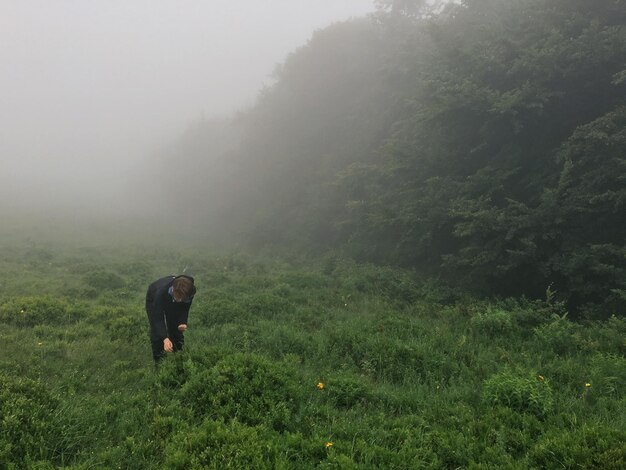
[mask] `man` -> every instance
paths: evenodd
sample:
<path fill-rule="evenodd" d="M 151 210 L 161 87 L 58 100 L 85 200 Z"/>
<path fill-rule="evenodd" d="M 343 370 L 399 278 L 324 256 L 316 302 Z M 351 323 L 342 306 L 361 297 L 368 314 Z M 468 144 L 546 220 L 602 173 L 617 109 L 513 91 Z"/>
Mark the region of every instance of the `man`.
<path fill-rule="evenodd" d="M 196 290 L 193 277 L 185 275 L 164 277 L 152 283 L 147 290 L 146 299 L 146 309 L 149 321 L 153 356 L 155 363 L 162 359 L 166 352 L 174 352 L 182 349 L 184 342 L 184 333 L 187 329 L 188 315 Z"/>

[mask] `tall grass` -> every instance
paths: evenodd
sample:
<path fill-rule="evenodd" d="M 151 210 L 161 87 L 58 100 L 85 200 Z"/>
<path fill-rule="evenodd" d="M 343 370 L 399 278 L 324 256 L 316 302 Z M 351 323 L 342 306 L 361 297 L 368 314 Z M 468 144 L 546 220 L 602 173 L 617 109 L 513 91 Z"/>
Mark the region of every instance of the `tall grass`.
<path fill-rule="evenodd" d="M 0 269 L 9 276 L 0 289 L 0 468 L 12 468 L 372 468 L 623 468 L 626 464 L 626 320 L 613 317 L 607 322 L 572 324 L 557 306 L 523 299 L 480 300 L 430 282 L 418 282 L 410 272 L 357 264 L 339 259 L 295 263 L 243 256 L 211 257 L 198 250 L 197 257 L 170 251 L 162 258 L 154 247 L 74 248 L 14 242 L 10 253 L 0 257 Z M 180 270 L 184 260 L 198 285 L 184 351 L 167 357 L 157 371 L 152 364 L 143 301 L 144 289 L 154 278 Z"/>

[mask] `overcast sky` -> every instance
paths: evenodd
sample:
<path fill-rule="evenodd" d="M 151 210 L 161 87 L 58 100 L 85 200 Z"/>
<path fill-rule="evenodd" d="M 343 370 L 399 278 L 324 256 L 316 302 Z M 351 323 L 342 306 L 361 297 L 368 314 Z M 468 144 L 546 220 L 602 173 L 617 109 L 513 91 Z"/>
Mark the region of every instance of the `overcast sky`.
<path fill-rule="evenodd" d="M 22 196 L 41 200 L 72 197 L 79 192 L 101 192 L 116 187 L 116 173 L 126 169 L 172 139 L 199 117 L 226 114 L 251 104 L 277 63 L 282 62 L 288 53 L 306 42 L 314 31 L 335 22 L 366 14 L 374 9 L 372 0 L 0 0 L 0 189 L 0 196 L 18 199 Z"/>

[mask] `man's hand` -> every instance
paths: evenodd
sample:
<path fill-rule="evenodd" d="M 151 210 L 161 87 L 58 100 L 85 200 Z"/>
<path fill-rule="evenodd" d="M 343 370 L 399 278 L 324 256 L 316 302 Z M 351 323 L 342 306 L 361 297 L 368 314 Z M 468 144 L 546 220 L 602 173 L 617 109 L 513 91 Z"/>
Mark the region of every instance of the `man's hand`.
<path fill-rule="evenodd" d="M 185 332 L 187 330 L 187 326 L 186 324 L 182 324 L 178 326 L 178 330 L 181 332 Z"/>
<path fill-rule="evenodd" d="M 168 352 L 173 352 L 173 345 L 169 338 L 165 338 L 163 341 L 163 346 L 165 351 Z"/>

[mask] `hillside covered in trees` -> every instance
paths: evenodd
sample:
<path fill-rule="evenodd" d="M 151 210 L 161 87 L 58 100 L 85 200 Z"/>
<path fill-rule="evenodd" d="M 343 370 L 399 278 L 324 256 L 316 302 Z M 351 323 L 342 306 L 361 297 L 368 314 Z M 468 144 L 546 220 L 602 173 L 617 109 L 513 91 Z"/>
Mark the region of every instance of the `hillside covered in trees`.
<path fill-rule="evenodd" d="M 165 186 L 170 212 L 210 238 L 233 241 L 255 248 L 278 246 L 308 253 L 336 252 L 358 260 L 406 267 L 479 294 L 541 298 L 555 295 L 579 315 L 596 317 L 624 313 L 626 302 L 626 29 L 626 1 L 617 0 L 465 0 L 428 7 L 422 1 L 380 1 L 378 13 L 321 30 L 277 67 L 273 82 L 261 92 L 255 105 L 232 119 L 200 122 L 162 155 L 162 170 L 154 177 Z"/>

